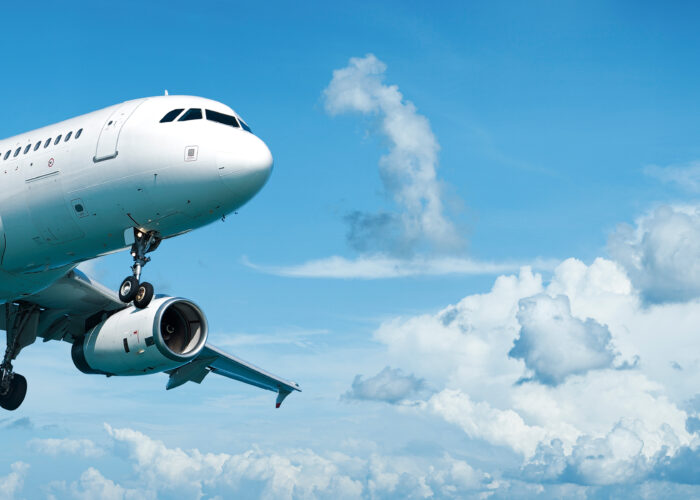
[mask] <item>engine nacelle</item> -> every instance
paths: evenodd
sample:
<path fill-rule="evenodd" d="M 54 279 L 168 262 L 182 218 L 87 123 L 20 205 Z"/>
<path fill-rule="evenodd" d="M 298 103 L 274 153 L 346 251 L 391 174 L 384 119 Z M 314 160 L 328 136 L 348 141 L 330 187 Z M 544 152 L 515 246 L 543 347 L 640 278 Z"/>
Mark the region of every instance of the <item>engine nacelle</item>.
<path fill-rule="evenodd" d="M 71 350 L 73 362 L 79 370 L 85 373 L 95 373 L 109 375 L 140 375 L 173 369 L 194 359 L 204 347 L 208 334 L 207 320 L 200 308 L 190 301 L 180 298 L 160 297 L 153 300 L 147 308 L 139 309 L 132 306 L 116 313 L 86 333 L 82 340 L 76 339 Z"/>

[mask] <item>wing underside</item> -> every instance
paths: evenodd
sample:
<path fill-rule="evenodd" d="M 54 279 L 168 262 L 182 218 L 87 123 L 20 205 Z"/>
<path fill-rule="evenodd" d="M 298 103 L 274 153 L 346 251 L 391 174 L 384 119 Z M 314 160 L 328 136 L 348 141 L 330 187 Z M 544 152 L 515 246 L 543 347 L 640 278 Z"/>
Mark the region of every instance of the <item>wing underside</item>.
<path fill-rule="evenodd" d="M 32 305 L 32 314 L 31 321 L 27 321 L 26 331 L 22 333 L 22 347 L 29 345 L 38 337 L 48 340 L 62 340 L 72 343 L 83 336 L 88 330 L 102 321 L 112 314 L 125 308 L 115 292 L 94 281 L 78 270 L 73 270 L 44 290 L 31 296 L 22 298 L 21 302 Z M 174 370 L 168 371 L 169 377 L 166 388 L 170 390 L 190 381 L 200 384 L 210 372 L 235 380 L 277 393 L 276 407 L 279 407 L 283 400 L 292 392 L 301 390 L 297 383 L 281 378 L 206 343 L 198 357 Z M 0 329 L 6 329 L 5 315 L 0 314 Z"/>
<path fill-rule="evenodd" d="M 166 388 L 169 390 L 179 386 L 189 381 L 200 383 L 209 372 L 278 393 L 276 404 L 278 408 L 287 395 L 294 391 L 302 391 L 295 382 L 285 380 L 255 366 L 241 359 L 227 353 L 211 345 L 207 344 L 197 358 L 189 363 L 171 372 Z"/>

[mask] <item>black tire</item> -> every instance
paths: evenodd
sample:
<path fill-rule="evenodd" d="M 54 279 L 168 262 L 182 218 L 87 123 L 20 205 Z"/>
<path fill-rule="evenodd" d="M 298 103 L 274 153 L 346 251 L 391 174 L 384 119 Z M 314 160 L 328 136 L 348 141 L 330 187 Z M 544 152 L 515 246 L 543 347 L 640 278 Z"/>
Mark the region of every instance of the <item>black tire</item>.
<path fill-rule="evenodd" d="M 120 286 L 119 291 L 119 297 L 122 302 L 127 303 L 133 301 L 138 292 L 139 288 L 139 282 L 134 276 L 130 276 L 125 278 Z"/>
<path fill-rule="evenodd" d="M 153 285 L 147 282 L 145 282 L 140 284 L 138 288 L 137 293 L 134 299 L 134 304 L 136 308 L 142 309 L 146 308 L 150 303 L 154 295 L 154 290 Z"/>
<path fill-rule="evenodd" d="M 27 389 L 27 382 L 25 377 L 19 374 L 14 374 L 10 385 L 10 389 L 7 394 L 0 396 L 0 406 L 6 410 L 13 411 L 17 409 L 22 403 L 26 395 Z"/>

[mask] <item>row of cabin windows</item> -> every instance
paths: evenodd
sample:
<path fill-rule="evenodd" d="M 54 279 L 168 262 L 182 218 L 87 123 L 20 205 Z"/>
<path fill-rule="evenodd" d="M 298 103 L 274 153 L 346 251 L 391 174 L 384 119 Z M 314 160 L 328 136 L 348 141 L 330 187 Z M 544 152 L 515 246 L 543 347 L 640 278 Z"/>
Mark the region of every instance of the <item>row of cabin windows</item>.
<path fill-rule="evenodd" d="M 38 141 L 33 147 L 33 151 L 37 151 L 40 147 L 43 142 L 44 144 L 43 148 L 48 148 L 52 141 L 52 138 L 49 138 L 44 141 Z M 60 143 L 63 136 L 62 134 L 57 136 L 53 142 L 54 146 Z M 27 154 L 32 148 L 32 144 L 27 144 L 24 148 L 23 154 Z M 68 132 L 63 140 L 65 143 L 71 139 L 73 131 Z M 9 150 L 4 154 L 3 160 L 8 160 L 13 150 Z M 78 139 L 81 135 L 83 131 L 81 127 L 75 134 L 75 139 Z M 22 148 L 21 146 L 14 151 L 13 158 L 19 155 Z"/>
<path fill-rule="evenodd" d="M 203 119 L 203 114 L 202 109 L 196 108 L 189 109 L 183 113 L 184 108 L 170 110 L 160 121 L 160 123 L 172 122 L 179 117 L 178 121 L 187 121 Z M 249 132 L 253 132 L 244 121 L 233 116 L 210 110 L 205 110 L 207 120 L 212 121 L 237 128 L 240 127 Z"/>

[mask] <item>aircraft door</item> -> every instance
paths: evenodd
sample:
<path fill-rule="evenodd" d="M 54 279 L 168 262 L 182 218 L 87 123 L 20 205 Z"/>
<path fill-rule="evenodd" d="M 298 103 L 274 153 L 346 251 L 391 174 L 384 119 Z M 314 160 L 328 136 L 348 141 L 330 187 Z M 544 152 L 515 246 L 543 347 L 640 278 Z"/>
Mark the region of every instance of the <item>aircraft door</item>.
<path fill-rule="evenodd" d="M 115 158 L 118 154 L 118 141 L 121 130 L 125 123 L 139 105 L 146 101 L 140 100 L 138 101 L 130 101 L 123 103 L 117 107 L 104 124 L 99 137 L 94 158 L 94 162 L 98 162 Z"/>
<path fill-rule="evenodd" d="M 74 209 L 66 201 L 64 197 L 64 190 L 61 180 L 61 170 L 64 166 L 60 158 L 56 160 L 52 154 L 39 155 L 28 165 L 23 166 L 28 175 L 25 179 L 25 197 L 30 219 L 36 231 L 33 240 L 40 244 L 47 243 L 53 245 L 82 238 L 84 234 L 78 225 L 76 219 L 71 213 Z"/>

